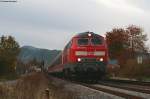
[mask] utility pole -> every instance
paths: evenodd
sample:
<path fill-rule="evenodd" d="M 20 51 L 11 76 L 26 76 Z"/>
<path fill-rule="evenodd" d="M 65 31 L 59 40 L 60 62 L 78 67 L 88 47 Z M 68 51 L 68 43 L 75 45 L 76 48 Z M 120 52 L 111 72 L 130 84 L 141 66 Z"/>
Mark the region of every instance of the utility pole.
<path fill-rule="evenodd" d="M 129 43 L 130 42 L 131 53 L 131 57 L 134 58 L 134 35 L 130 32 L 132 31 L 128 30 L 130 37 L 129 41 L 130 39 Z"/>

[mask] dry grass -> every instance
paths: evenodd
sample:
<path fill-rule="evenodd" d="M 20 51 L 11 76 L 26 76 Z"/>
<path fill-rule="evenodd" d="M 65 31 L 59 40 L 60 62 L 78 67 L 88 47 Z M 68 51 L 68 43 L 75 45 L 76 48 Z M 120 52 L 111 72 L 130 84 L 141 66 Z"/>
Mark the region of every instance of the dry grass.
<path fill-rule="evenodd" d="M 16 85 L 14 89 L 16 94 L 16 99 L 42 99 L 44 97 L 42 93 L 43 93 L 43 91 L 47 88 L 48 82 L 48 81 L 43 74 L 39 73 L 34 73 L 30 75 L 27 75 L 18 80 Z"/>
<path fill-rule="evenodd" d="M 32 73 L 34 74 L 23 76 L 25 77 L 22 77 L 15 82 L 16 83 L 11 83 L 11 82 L 9 83 L 5 82 L 1 84 L 0 89 L 0 99 L 45 99 L 43 98 L 44 96 L 42 93 L 42 91 L 48 86 L 46 86 L 48 83 L 47 79 L 44 77 L 45 76 L 38 73 Z"/>
<path fill-rule="evenodd" d="M 0 99 L 15 99 L 14 96 L 14 91 L 12 87 L 5 83 L 1 84 L 0 85 Z"/>
<path fill-rule="evenodd" d="M 50 99 L 75 99 L 76 95 L 76 94 L 77 93 L 73 92 L 66 90 L 63 84 L 57 85 L 55 85 L 51 83 L 49 83 L 49 89 Z"/>
<path fill-rule="evenodd" d="M 14 83 L 9 83 L 5 82 L 1 84 L 0 85 L 0 99 L 47 99 L 47 95 L 46 94 L 45 89 L 49 88 L 49 99 L 73 99 L 75 95 L 73 92 L 67 91 L 63 86 L 65 85 L 61 84 L 63 85 L 59 84 L 61 85 L 56 85 L 50 82 L 52 81 L 50 80 L 42 73 L 31 73 L 33 74 L 26 75 L 20 78 Z"/>

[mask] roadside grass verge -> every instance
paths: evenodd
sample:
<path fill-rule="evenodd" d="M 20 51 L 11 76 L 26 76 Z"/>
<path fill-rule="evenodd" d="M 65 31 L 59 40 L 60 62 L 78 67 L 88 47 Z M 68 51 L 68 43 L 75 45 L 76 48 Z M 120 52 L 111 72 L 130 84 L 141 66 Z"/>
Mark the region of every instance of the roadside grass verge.
<path fill-rule="evenodd" d="M 74 97 L 76 96 L 74 92 L 71 92 L 65 89 L 63 84 L 57 85 L 53 84 L 52 81 L 45 76 L 44 73 L 31 73 L 33 74 L 29 74 L 25 75 L 14 81 L 8 81 L 0 82 L 0 99 L 47 99 L 47 95 L 45 90 L 48 88 L 49 90 L 49 99 L 75 99 Z"/>
<path fill-rule="evenodd" d="M 65 88 L 63 83 L 61 84 L 54 84 L 50 82 L 49 83 L 49 89 L 50 99 L 77 99 L 77 93 L 75 92 L 71 92 L 73 91 L 68 90 Z"/>

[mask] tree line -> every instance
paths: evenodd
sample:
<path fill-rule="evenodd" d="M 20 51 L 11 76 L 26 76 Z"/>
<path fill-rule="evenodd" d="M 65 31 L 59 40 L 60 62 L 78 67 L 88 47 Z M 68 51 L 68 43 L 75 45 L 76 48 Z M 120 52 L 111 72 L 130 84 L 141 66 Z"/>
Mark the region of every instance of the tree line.
<path fill-rule="evenodd" d="M 118 59 L 120 63 L 120 64 L 124 64 L 125 63 L 127 59 L 131 58 L 135 58 L 137 53 L 144 53 L 148 52 L 148 47 L 146 47 L 145 43 L 147 40 L 147 35 L 145 34 L 144 33 L 142 28 L 134 25 L 131 25 L 126 28 L 116 28 L 112 29 L 112 31 L 106 33 L 106 39 L 108 46 L 109 51 L 109 55 L 111 59 Z"/>
<path fill-rule="evenodd" d="M 129 77 L 133 78 L 142 79 L 146 77 L 149 78 L 150 76 L 149 71 L 150 73 L 150 59 L 149 48 L 146 46 L 147 36 L 144 32 L 142 28 L 138 26 L 132 25 L 131 25 L 125 28 L 116 28 L 112 29 L 112 31 L 106 33 L 106 39 L 108 46 L 109 51 L 108 49 L 110 59 L 113 59 L 118 60 L 118 63 L 120 67 L 120 69 L 117 68 L 113 70 L 115 74 L 115 75 L 120 76 L 126 77 L 130 78 Z M 142 57 L 142 62 L 140 65 L 137 60 L 138 57 Z"/>
<path fill-rule="evenodd" d="M 12 73 L 15 71 L 17 62 L 17 57 L 20 51 L 20 47 L 18 43 L 15 39 L 14 37 L 10 36 L 1 36 L 0 39 L 0 76 Z"/>

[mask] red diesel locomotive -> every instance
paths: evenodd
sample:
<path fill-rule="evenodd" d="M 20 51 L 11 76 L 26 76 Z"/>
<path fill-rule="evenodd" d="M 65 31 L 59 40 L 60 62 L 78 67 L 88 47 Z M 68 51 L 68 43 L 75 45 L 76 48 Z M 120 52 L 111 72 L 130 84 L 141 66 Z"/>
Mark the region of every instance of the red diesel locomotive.
<path fill-rule="evenodd" d="M 65 46 L 64 50 L 57 56 L 49 67 L 48 69 L 49 73 L 58 74 L 59 74 L 66 77 L 78 77 L 87 78 L 89 77 L 99 78 L 103 77 L 106 73 L 106 68 L 108 60 L 108 52 L 107 45 L 105 41 L 104 37 L 101 36 L 92 32 L 83 32 L 85 33 L 80 33 L 72 38 L 69 43 Z"/>

